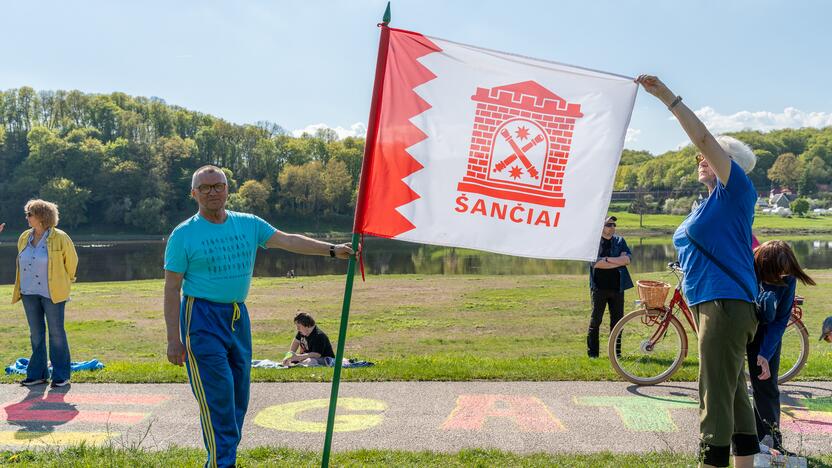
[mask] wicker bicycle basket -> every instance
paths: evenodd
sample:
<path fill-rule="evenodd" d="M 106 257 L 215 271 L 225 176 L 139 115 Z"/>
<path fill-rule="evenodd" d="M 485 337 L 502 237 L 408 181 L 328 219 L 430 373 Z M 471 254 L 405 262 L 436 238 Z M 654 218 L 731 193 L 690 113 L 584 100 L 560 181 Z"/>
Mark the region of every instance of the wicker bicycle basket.
<path fill-rule="evenodd" d="M 670 284 L 660 281 L 644 280 L 637 281 L 638 294 L 643 305 L 648 308 L 660 308 L 664 306 L 666 299 L 671 288 Z"/>

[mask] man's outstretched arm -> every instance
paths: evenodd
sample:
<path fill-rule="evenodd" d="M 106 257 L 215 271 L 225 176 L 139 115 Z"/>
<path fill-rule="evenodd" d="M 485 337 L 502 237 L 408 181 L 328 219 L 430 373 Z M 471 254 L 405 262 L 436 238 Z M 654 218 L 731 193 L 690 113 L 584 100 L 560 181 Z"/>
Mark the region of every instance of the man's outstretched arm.
<path fill-rule="evenodd" d="M 311 255 L 330 256 L 330 251 L 331 243 L 317 240 L 298 234 L 290 234 L 277 230 L 266 243 L 267 248 L 280 248 L 292 252 L 302 254 Z M 336 257 L 342 259 L 348 259 L 353 253 L 353 249 L 348 243 L 334 245 L 334 252 Z"/>

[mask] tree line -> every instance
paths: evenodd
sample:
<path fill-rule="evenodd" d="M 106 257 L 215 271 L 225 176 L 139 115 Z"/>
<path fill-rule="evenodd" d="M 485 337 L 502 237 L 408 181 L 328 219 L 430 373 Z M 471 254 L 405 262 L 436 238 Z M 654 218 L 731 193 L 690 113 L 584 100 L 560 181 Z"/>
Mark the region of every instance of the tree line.
<path fill-rule="evenodd" d="M 757 157 L 757 164 L 749 175 L 759 193 L 768 192 L 772 189 L 788 189 L 791 193 L 806 196 L 819 196 L 828 191 L 832 177 L 832 126 L 820 129 L 810 128 L 776 130 L 771 132 L 747 131 L 727 133 L 749 145 Z M 624 150 L 615 180 L 615 190 L 649 191 L 658 190 L 673 190 L 692 193 L 701 192 L 702 186 L 697 180 L 696 147 L 689 146 L 657 156 L 645 151 Z"/>
<path fill-rule="evenodd" d="M 28 86 L 0 92 L 0 175 L 0 219 L 13 227 L 26 226 L 21 213 L 24 202 L 37 196 L 60 204 L 63 225 L 115 232 L 164 233 L 195 211 L 189 194 L 192 172 L 201 165 L 212 164 L 226 168 L 230 186 L 229 207 L 269 218 L 304 219 L 319 215 L 348 217 L 353 212 L 364 144 L 363 138 L 339 139 L 331 128 L 294 137 L 272 122 L 240 125 L 209 115 L 170 105 L 157 98 L 135 97 L 123 93 L 88 94 L 77 91 L 36 91 Z M 819 129 L 805 128 L 764 133 L 748 131 L 731 134 L 751 145 L 759 159 L 751 177 L 759 191 L 767 191 L 773 186 L 782 186 L 810 196 L 829 183 L 832 162 L 832 128 Z M 645 151 L 624 150 L 615 183 L 615 190 L 701 190 L 696 178 L 695 150 L 691 146 L 657 156 Z"/>
<path fill-rule="evenodd" d="M 209 115 L 166 104 L 162 99 L 129 96 L 123 93 L 87 94 L 77 91 L 39 91 L 24 87 L 0 92 L 0 186 L 0 218 L 14 227 L 24 226 L 21 207 L 30 198 L 39 197 L 59 203 L 63 225 L 160 234 L 194 212 L 194 203 L 189 198 L 192 171 L 208 163 L 226 168 L 230 187 L 229 207 L 268 217 L 280 213 L 282 219 L 315 215 L 351 215 L 365 142 L 360 138 L 339 139 L 331 128 L 295 138 L 271 122 L 259 122 L 253 125 L 237 125 Z"/>

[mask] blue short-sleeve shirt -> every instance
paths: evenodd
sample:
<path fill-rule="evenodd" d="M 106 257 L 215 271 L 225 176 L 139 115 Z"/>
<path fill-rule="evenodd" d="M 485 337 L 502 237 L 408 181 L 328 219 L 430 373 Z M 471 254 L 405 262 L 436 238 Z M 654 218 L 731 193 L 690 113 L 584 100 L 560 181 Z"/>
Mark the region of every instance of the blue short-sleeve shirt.
<path fill-rule="evenodd" d="M 674 233 L 673 242 L 678 254 L 680 264 L 685 273 L 683 288 L 690 306 L 708 301 L 722 299 L 736 299 L 751 302 L 755 299 L 748 294 L 758 291 L 751 247 L 751 228 L 754 218 L 754 209 L 757 197 L 753 184 L 740 166 L 731 160 L 731 168 L 727 185 L 718 181 L 714 190 L 682 223 Z M 685 232 L 690 234 L 693 238 L 724 266 L 730 268 L 734 274 L 744 284 L 739 284 L 704 255 L 690 241 Z"/>
<path fill-rule="evenodd" d="M 224 223 L 220 224 L 211 223 L 198 214 L 191 217 L 175 228 L 168 239 L 165 254 L 165 270 L 184 274 L 183 291 L 185 295 L 222 303 L 245 302 L 250 285 L 258 246 L 264 248 L 267 241 L 278 230 L 257 216 L 230 211 L 226 211 L 227 217 Z"/>

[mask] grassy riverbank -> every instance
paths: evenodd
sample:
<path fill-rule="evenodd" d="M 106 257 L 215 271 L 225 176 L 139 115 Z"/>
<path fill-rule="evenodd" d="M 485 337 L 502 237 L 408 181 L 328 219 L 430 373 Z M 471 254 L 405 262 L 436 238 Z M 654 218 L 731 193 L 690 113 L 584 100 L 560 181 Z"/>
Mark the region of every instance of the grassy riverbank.
<path fill-rule="evenodd" d="M 391 275 L 367 277 L 367 283 L 356 282 L 346 350 L 347 357 L 366 359 L 378 364 L 371 368 L 344 370 L 345 380 L 617 380 L 606 359 L 589 360 L 585 355 L 585 333 L 589 313 L 587 278 L 583 275 L 491 276 Z M 67 306 L 66 324 L 74 360 L 101 359 L 108 367 L 99 372 L 80 372 L 73 375 L 74 381 L 123 382 L 186 382 L 184 370 L 166 363 L 161 280 L 127 282 L 83 283 L 74 286 L 73 299 Z M 337 276 L 290 278 L 256 278 L 247 302 L 252 320 L 254 359 L 279 359 L 294 336 L 292 318 L 298 311 L 310 311 L 333 340 L 337 338 L 344 278 Z M 800 379 L 832 379 L 832 346 L 817 343 L 821 320 L 832 313 L 832 270 L 810 271 L 821 286 L 798 289 L 806 297 L 805 320 L 810 332 L 811 355 Z M 6 364 L 29 354 L 28 329 L 21 305 L 0 304 L 0 313 L 6 318 L 0 328 L 0 363 Z M 293 381 L 330 380 L 331 369 L 254 370 L 255 381 Z M 690 357 L 675 379 L 695 380 L 697 361 Z M 0 298 L 11 296 L 11 286 L 0 286 Z M 639 277 L 668 279 L 660 272 Z M 631 289 L 627 294 L 627 304 L 632 304 L 636 294 Z M 21 378 L 4 376 L 1 382 L 12 382 Z"/>
<path fill-rule="evenodd" d="M 832 216 L 795 217 L 785 218 L 779 216 L 763 214 L 758 212 L 755 219 L 754 230 L 757 235 L 787 235 L 832 234 Z M 346 216 L 303 219 L 280 219 L 268 220 L 283 231 L 304 233 L 322 238 L 348 239 L 351 235 L 352 217 Z M 610 214 L 618 217 L 618 232 L 628 235 L 651 236 L 661 236 L 672 234 L 685 217 L 680 215 L 646 214 L 643 218 L 643 226 L 640 225 L 639 215 L 617 210 L 617 207 L 611 207 Z M 70 233 L 74 240 L 83 242 L 100 241 L 118 242 L 159 240 L 167 236 L 168 232 L 160 234 L 147 234 L 118 231 L 110 231 L 92 228 L 71 229 L 61 226 Z M 0 234 L 0 241 L 15 241 L 21 229 L 8 228 L 4 233 Z"/>
<path fill-rule="evenodd" d="M 785 218 L 774 215 L 764 214 L 757 212 L 753 228 L 756 235 L 777 234 L 788 234 L 792 235 L 809 234 L 832 234 L 832 216 L 795 217 Z M 617 226 L 619 232 L 643 235 L 661 235 L 672 234 L 686 216 L 680 215 L 654 214 L 645 214 L 643 218 L 643 225 L 640 225 L 639 215 L 622 211 L 611 211 L 611 215 L 618 217 Z"/>

